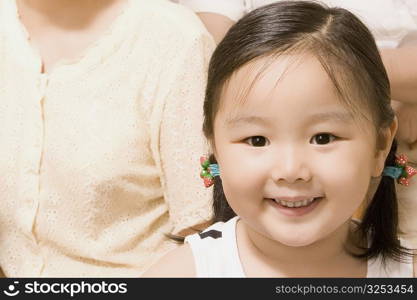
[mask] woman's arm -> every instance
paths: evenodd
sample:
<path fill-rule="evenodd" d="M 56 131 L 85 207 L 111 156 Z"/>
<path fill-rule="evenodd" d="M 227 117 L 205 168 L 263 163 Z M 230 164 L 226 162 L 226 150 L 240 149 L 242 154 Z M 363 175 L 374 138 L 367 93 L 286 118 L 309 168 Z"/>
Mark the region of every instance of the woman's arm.
<path fill-rule="evenodd" d="M 415 150 L 417 147 L 417 104 L 410 104 L 404 103 L 397 101 L 392 101 L 392 105 L 399 121 L 399 125 L 397 133 L 397 138 L 399 141 L 408 145 L 409 150 Z M 417 101 L 417 93 L 415 98 Z"/>
<path fill-rule="evenodd" d="M 169 210 L 169 219 L 172 226 L 172 233 L 177 234 L 195 233 L 195 231 L 186 231 L 187 228 L 203 229 L 205 223 L 210 221 L 212 216 L 212 189 L 206 189 L 203 184 L 199 175 L 201 171 L 200 166 L 200 157 L 208 152 L 208 144 L 204 137 L 202 130 L 203 118 L 203 106 L 208 65 L 214 46 L 213 40 L 198 21 L 197 17 L 193 16 L 201 29 L 193 30 L 184 35 L 176 50 L 171 49 L 175 63 L 172 67 L 173 73 L 166 85 L 169 86 L 167 93 L 163 95 L 165 99 L 161 113 L 153 124 L 159 124 L 159 132 L 154 134 L 154 139 L 157 143 L 154 147 L 155 156 L 161 167 L 161 181 L 164 191 L 164 198 Z"/>
<path fill-rule="evenodd" d="M 392 104 L 399 121 L 399 127 L 397 137 L 400 141 L 407 144 L 410 150 L 417 148 L 417 68 L 415 67 L 417 64 L 417 45 L 413 44 L 409 44 L 400 48 L 390 49 L 382 49 L 380 50 L 383 61 L 389 77 L 391 88 L 391 98 L 395 100 Z"/>
<path fill-rule="evenodd" d="M 217 45 L 220 42 L 228 30 L 234 23 L 234 21 L 223 15 L 215 13 L 204 12 L 198 13 L 197 14 L 200 18 L 206 27 L 207 29 L 213 37 Z"/>
<path fill-rule="evenodd" d="M 228 29 L 240 18 L 246 13 L 247 8 L 244 0 L 178 0 L 178 2 L 192 9 L 200 18 L 217 43 L 218 44 L 224 36 Z"/>
<path fill-rule="evenodd" d="M 417 45 L 410 45 L 399 48 L 391 49 L 381 49 L 380 52 L 390 81 L 391 89 L 391 98 L 403 103 L 412 104 L 417 104 Z"/>
<path fill-rule="evenodd" d="M 417 147 L 417 68 L 414 66 L 417 65 L 417 45 L 411 44 L 395 49 L 381 49 L 381 55 L 390 80 L 391 90 L 391 98 L 395 100 L 391 103 L 398 117 L 398 129 L 397 136 L 398 140 L 408 145 L 408 146 L 411 151 Z"/>

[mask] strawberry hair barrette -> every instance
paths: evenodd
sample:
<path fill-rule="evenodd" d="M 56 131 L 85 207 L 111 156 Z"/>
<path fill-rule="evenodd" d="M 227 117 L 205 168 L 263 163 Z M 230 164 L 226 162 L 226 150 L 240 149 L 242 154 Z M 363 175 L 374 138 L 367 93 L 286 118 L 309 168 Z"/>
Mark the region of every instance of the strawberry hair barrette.
<path fill-rule="evenodd" d="M 389 166 L 385 167 L 382 175 L 384 176 L 388 176 L 398 181 L 396 182 L 400 184 L 408 187 L 411 177 L 417 174 L 417 169 L 414 168 L 408 165 L 407 166 L 408 160 L 408 159 L 406 155 L 403 154 L 396 157 L 395 166 Z"/>
<path fill-rule="evenodd" d="M 211 164 L 209 159 L 210 158 L 202 156 L 204 157 L 200 157 L 200 162 L 202 169 L 200 176 L 203 179 L 205 187 L 207 188 L 214 184 L 214 177 L 218 176 L 220 175 L 219 168 L 218 164 Z"/>

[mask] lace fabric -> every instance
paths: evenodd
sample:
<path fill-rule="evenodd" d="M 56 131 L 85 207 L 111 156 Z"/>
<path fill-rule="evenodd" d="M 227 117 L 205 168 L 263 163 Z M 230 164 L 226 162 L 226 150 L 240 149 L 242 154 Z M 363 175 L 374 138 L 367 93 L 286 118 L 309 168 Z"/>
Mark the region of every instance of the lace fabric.
<path fill-rule="evenodd" d="M 2 237 L 0 241 L 0 262 L 7 277 L 114 277 L 137 276 L 164 253 L 176 246 L 163 235 L 206 221 L 211 217 L 211 191 L 202 186 L 199 177 L 199 156 L 208 150 L 202 134 L 202 106 L 208 61 L 214 47 L 214 42 L 196 16 L 178 5 L 160 0 L 147 1 L 130 1 L 128 11 L 122 14 L 113 28 L 77 61 L 59 65 L 49 74 L 40 74 L 39 59 L 30 47 L 19 23 L 14 1 L 0 1 L 0 8 L 0 59 L 0 169 L 3 174 L 0 180 L 0 225 Z"/>

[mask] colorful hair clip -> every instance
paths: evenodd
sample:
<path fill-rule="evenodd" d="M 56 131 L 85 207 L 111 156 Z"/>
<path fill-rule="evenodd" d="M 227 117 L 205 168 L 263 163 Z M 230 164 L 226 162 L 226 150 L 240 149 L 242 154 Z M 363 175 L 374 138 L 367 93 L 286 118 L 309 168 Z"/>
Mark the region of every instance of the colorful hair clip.
<path fill-rule="evenodd" d="M 382 175 L 384 176 L 388 176 L 392 178 L 397 179 L 397 182 L 402 185 L 407 186 L 409 185 L 409 181 L 411 177 L 417 174 L 417 169 L 407 165 L 408 160 L 407 156 L 402 154 L 396 157 L 395 166 L 391 166 L 385 167 Z"/>
<path fill-rule="evenodd" d="M 219 176 L 220 174 L 218 164 L 210 164 L 210 162 L 208 158 L 203 156 L 204 157 L 200 157 L 200 162 L 202 169 L 200 176 L 203 179 L 205 187 L 209 187 L 214 184 L 214 177 Z"/>

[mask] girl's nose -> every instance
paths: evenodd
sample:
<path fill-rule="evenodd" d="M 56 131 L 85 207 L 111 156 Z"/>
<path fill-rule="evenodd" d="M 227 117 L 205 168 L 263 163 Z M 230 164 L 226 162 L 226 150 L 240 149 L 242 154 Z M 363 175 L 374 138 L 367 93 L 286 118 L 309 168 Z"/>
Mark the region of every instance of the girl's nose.
<path fill-rule="evenodd" d="M 311 178 L 311 171 L 309 168 L 309 159 L 307 154 L 302 151 L 289 147 L 280 152 L 273 164 L 271 175 L 272 179 L 276 182 L 280 181 L 284 181 L 288 183 L 294 183 L 298 181 L 303 181 L 308 182 Z"/>

